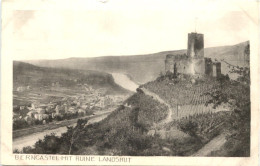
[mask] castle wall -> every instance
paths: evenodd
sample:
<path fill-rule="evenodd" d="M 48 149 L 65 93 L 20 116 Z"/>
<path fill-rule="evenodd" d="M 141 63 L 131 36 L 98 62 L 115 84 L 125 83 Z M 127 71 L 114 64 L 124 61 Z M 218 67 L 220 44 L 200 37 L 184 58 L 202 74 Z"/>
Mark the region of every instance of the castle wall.
<path fill-rule="evenodd" d="M 199 59 L 193 59 L 194 68 L 195 72 L 195 74 L 205 74 L 205 59 L 203 58 Z"/>
<path fill-rule="evenodd" d="M 175 62 L 177 66 L 178 64 L 176 63 L 178 62 L 182 59 L 187 59 L 187 58 L 186 54 L 182 55 L 173 55 L 169 54 L 166 56 L 165 65 L 165 73 L 169 72 L 174 73 L 174 66 Z M 177 67 L 178 70 L 178 65 Z"/>
<path fill-rule="evenodd" d="M 193 74 L 191 75 L 198 74 L 204 74 L 205 72 L 205 63 L 204 58 L 190 58 L 183 56 L 167 56 L 165 62 L 165 70 L 166 74 L 168 72 L 174 73 L 174 64 L 176 64 L 177 69 L 178 73 L 187 74 Z"/>
<path fill-rule="evenodd" d="M 208 76 L 215 77 L 220 77 L 221 75 L 221 63 L 219 62 L 212 62 L 211 58 L 191 58 L 180 56 L 168 56 L 165 61 L 165 73 L 169 72 L 174 73 L 174 65 L 176 65 L 176 68 L 178 73 L 195 75 L 198 74 L 204 74 Z"/>
<path fill-rule="evenodd" d="M 213 76 L 213 64 L 211 58 L 205 58 L 205 74 L 209 76 Z"/>
<path fill-rule="evenodd" d="M 213 77 L 220 77 L 221 75 L 221 63 L 220 62 L 216 62 L 214 63 L 213 64 Z"/>
<path fill-rule="evenodd" d="M 169 72 L 173 73 L 174 71 L 174 61 L 170 59 L 167 59 L 166 57 L 165 64 L 165 73 Z"/>
<path fill-rule="evenodd" d="M 212 71 L 212 76 L 215 77 L 217 76 L 216 65 L 214 63 L 212 66 L 213 73 Z"/>
<path fill-rule="evenodd" d="M 205 64 L 204 59 L 197 59 L 189 58 L 187 59 L 183 59 L 176 62 L 177 64 L 178 73 L 189 74 L 193 75 L 196 74 L 203 74 L 205 73 L 205 69 L 204 64 Z"/>

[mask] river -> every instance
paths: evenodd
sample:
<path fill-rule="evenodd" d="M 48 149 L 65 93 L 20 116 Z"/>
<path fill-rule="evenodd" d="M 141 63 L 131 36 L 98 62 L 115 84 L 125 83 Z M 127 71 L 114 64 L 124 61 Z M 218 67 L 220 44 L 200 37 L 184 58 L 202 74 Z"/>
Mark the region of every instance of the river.
<path fill-rule="evenodd" d="M 136 89 L 140 86 L 138 85 L 130 79 L 127 75 L 120 73 L 112 73 L 112 75 L 114 79 L 115 83 L 126 89 L 131 91 L 136 92 Z"/>

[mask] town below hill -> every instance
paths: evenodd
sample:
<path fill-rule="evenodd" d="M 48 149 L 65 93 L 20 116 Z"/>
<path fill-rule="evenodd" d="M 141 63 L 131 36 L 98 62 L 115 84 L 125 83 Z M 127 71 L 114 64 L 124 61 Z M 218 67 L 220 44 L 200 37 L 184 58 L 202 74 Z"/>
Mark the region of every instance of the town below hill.
<path fill-rule="evenodd" d="M 121 104 L 131 92 L 121 87 L 115 83 L 112 75 L 106 73 L 93 71 L 86 71 L 67 69 L 57 69 L 40 67 L 21 62 L 14 62 L 14 70 L 13 103 L 13 129 L 17 130 L 31 127 L 35 125 L 44 125 L 53 122 L 78 118 L 95 114 L 99 111 L 109 109 Z"/>

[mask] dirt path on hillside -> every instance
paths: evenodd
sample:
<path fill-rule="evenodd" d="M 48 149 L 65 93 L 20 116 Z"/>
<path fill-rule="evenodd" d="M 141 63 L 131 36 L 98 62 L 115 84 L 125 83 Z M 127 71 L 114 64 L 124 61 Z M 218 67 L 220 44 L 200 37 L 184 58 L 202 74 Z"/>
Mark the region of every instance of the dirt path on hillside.
<path fill-rule="evenodd" d="M 162 139 L 170 138 L 173 139 L 181 139 L 187 137 L 189 135 L 179 130 L 176 126 L 174 127 L 172 126 L 170 130 L 166 131 L 165 127 L 165 124 L 170 123 L 173 119 L 172 117 L 174 113 L 174 111 L 171 106 L 167 103 L 161 98 L 156 94 L 144 88 L 141 88 L 145 95 L 151 96 L 154 100 L 156 100 L 160 103 L 166 105 L 168 108 L 168 113 L 167 117 L 158 123 L 153 125 L 148 133 L 148 135 L 154 135 L 155 133 L 159 134 Z"/>
<path fill-rule="evenodd" d="M 223 146 L 226 141 L 225 136 L 225 134 L 220 134 L 220 135 L 214 138 L 208 143 L 198 151 L 191 156 L 205 156 L 210 155 L 211 152 L 218 150 Z"/>
<path fill-rule="evenodd" d="M 191 156 L 205 156 L 210 155 L 211 152 L 218 150 L 223 146 L 226 141 L 225 136 L 225 134 L 223 133 L 214 138 L 195 153 Z M 164 125 L 172 121 L 172 116 L 174 112 L 174 111 L 168 103 L 167 103 L 156 94 L 152 92 L 147 89 L 143 88 L 139 88 L 145 93 L 143 94 L 150 96 L 155 100 L 156 100 L 162 104 L 166 105 L 168 108 L 168 112 L 169 110 L 167 117 L 163 120 L 154 126 L 154 128 L 162 127 Z M 176 134 L 176 131 L 175 132 Z"/>
<path fill-rule="evenodd" d="M 145 94 L 152 97 L 153 99 L 158 101 L 158 102 L 167 106 L 168 108 L 168 113 L 167 117 L 158 124 L 156 125 L 159 126 L 160 126 L 168 123 L 172 121 L 172 115 L 174 110 L 173 110 L 169 104 L 165 102 L 162 98 L 158 97 L 160 96 L 152 92 L 145 88 L 141 88 L 141 89 L 144 93 Z"/>

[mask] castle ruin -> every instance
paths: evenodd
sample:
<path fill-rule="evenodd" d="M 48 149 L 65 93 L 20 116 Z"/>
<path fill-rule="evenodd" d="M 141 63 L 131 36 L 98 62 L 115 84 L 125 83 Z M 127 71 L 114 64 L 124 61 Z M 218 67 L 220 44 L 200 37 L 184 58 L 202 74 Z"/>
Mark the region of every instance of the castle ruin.
<path fill-rule="evenodd" d="M 187 54 L 183 54 L 175 55 L 170 54 L 166 55 L 165 64 L 165 72 L 168 73 L 168 72 L 173 73 L 179 73 L 193 75 L 206 75 L 214 77 L 220 77 L 221 75 L 221 63 L 219 62 L 214 62 L 209 58 L 204 58 L 204 36 L 203 34 L 195 33 L 189 33 L 188 36 L 188 43 Z"/>

